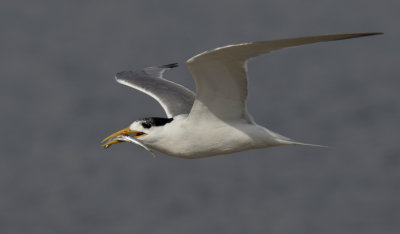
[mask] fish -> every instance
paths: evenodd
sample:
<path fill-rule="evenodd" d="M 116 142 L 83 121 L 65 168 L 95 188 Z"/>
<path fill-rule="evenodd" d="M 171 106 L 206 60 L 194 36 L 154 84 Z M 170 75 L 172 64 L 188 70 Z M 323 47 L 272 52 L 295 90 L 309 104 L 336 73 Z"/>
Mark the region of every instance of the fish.
<path fill-rule="evenodd" d="M 138 145 L 140 146 L 152 154 L 153 157 L 155 157 L 155 153 L 153 151 L 140 141 L 128 135 L 122 134 L 124 135 L 119 135 L 115 137 L 111 138 L 106 142 L 103 145 L 104 148 L 108 148 L 112 145 L 106 144 L 112 141 L 127 142 L 133 143 Z"/>

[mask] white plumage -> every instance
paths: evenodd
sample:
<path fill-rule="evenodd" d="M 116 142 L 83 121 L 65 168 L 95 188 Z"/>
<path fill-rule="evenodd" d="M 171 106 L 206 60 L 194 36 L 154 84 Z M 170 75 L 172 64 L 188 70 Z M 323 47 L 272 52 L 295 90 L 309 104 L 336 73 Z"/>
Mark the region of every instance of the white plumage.
<path fill-rule="evenodd" d="M 156 99 L 166 112 L 167 118 L 147 118 L 134 121 L 130 126 L 111 135 L 103 140 L 103 146 L 108 147 L 114 143 L 125 142 L 130 142 L 138 144 L 150 151 L 159 151 L 172 156 L 187 158 L 197 158 L 225 154 L 252 149 L 283 145 L 312 145 L 295 141 L 271 131 L 266 128 L 256 124 L 249 115 L 246 108 L 247 88 L 247 61 L 251 58 L 276 50 L 313 43 L 376 35 L 381 33 L 354 33 L 346 34 L 327 35 L 248 43 L 226 46 L 204 52 L 189 59 L 187 65 L 195 80 L 196 86 L 196 94 L 184 87 L 171 81 L 165 80 L 162 76 L 165 71 L 178 65 L 172 64 L 146 68 L 140 71 L 129 71 L 117 73 L 116 78 L 117 82 L 129 86 L 145 93 Z"/>

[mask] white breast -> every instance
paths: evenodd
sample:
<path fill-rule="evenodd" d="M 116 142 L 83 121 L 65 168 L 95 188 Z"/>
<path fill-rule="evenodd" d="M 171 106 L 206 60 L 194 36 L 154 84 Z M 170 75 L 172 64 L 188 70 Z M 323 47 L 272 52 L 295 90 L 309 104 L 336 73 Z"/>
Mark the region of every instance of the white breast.
<path fill-rule="evenodd" d="M 185 118 L 186 119 L 175 119 L 171 123 L 164 126 L 157 134 L 157 138 L 151 140 L 150 136 L 146 140 L 146 144 L 150 147 L 156 150 L 172 156 L 188 158 L 195 158 L 212 156 L 222 154 L 226 154 L 251 149 L 272 146 L 276 144 L 273 137 L 269 134 L 268 130 L 262 127 L 244 120 L 230 123 L 216 120 L 210 121 L 193 122 Z"/>

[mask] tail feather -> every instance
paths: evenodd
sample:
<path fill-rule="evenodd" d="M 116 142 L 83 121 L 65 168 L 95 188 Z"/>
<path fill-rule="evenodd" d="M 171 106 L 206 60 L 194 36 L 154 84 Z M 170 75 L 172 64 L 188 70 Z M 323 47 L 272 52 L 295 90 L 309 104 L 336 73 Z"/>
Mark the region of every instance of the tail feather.
<path fill-rule="evenodd" d="M 329 147 L 327 146 L 316 144 L 305 143 L 296 141 L 282 135 L 277 133 L 270 130 L 268 130 L 269 134 L 273 136 L 277 142 L 283 145 L 301 145 L 305 146 L 322 147 Z"/>
<path fill-rule="evenodd" d="M 323 147 L 325 148 L 329 146 L 314 144 L 306 143 L 294 141 L 290 139 L 284 139 L 286 140 L 280 139 L 278 141 L 283 144 L 288 145 L 297 145 L 308 146 L 319 147 Z"/>

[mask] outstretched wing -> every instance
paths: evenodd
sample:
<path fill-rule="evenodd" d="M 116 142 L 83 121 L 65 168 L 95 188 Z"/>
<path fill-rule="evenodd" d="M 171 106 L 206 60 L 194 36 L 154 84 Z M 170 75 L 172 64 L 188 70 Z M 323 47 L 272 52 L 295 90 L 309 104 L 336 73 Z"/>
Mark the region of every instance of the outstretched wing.
<path fill-rule="evenodd" d="M 258 42 L 239 44 L 226 46 L 202 53 L 191 58 L 187 61 L 187 65 L 195 80 L 196 86 L 196 99 L 190 114 L 189 119 L 208 114 L 223 120 L 234 120 L 241 119 L 250 120 L 246 109 L 247 87 L 247 77 L 246 72 L 248 59 L 276 50 L 291 47 L 320 42 L 348 39 L 351 38 L 375 35 L 380 33 L 354 33 L 348 34 L 324 35 Z"/>
<path fill-rule="evenodd" d="M 138 90 L 152 97 L 159 102 L 165 111 L 168 118 L 181 114 L 188 114 L 192 107 L 195 97 L 193 92 L 183 86 L 170 81 L 163 78 L 163 73 L 170 69 L 178 66 L 178 63 L 149 67 L 139 71 L 124 71 L 117 73 L 115 78 L 117 82 Z"/>

